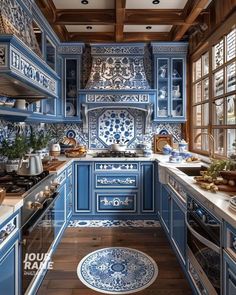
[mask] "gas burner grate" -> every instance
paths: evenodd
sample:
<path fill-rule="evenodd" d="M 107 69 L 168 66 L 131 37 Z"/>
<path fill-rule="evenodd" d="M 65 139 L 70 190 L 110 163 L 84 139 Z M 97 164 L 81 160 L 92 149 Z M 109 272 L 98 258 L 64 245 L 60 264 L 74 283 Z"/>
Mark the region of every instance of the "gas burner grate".
<path fill-rule="evenodd" d="M 105 152 L 98 152 L 95 157 L 108 158 L 112 157 L 119 158 L 125 157 L 126 158 L 132 158 L 137 157 L 137 156 L 136 152 L 129 152 L 131 151 L 127 152 L 128 151 L 124 152 L 112 151 L 109 151 Z"/>

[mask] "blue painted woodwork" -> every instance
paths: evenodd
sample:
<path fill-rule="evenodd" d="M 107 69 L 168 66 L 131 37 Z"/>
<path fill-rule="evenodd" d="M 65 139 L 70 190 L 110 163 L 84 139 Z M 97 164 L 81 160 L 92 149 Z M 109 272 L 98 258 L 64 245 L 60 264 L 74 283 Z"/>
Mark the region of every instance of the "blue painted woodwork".
<path fill-rule="evenodd" d="M 71 164 L 67 169 L 67 174 L 66 191 L 66 212 L 67 220 L 69 219 L 72 213 L 72 209 L 73 195 L 73 167 Z"/>
<path fill-rule="evenodd" d="M 59 192 L 59 196 L 55 203 L 54 208 L 55 226 L 55 235 L 57 240 L 58 235 L 64 226 L 66 222 L 66 183 L 65 183 L 61 185 L 58 191 Z"/>
<path fill-rule="evenodd" d="M 177 198 L 172 193 L 171 212 L 171 238 L 177 252 L 180 257 L 185 264 L 186 256 L 186 233 L 185 216 L 185 212 L 186 210 Z"/>
<path fill-rule="evenodd" d="M 154 109 L 154 121 L 159 122 L 182 122 L 186 121 L 186 60 L 188 44 L 181 42 L 165 42 L 155 43 L 155 42 L 150 45 L 152 45 L 154 61 L 154 86 L 157 91 L 156 101 Z"/>
<path fill-rule="evenodd" d="M 224 225 L 223 229 L 224 233 L 223 238 L 223 244 L 225 249 L 227 249 L 227 251 L 232 253 L 233 256 L 234 254 L 236 258 L 236 228 L 225 222 Z"/>
<path fill-rule="evenodd" d="M 224 274 L 224 295 L 235 295 L 236 293 L 236 261 L 231 258 L 229 254 L 225 251 L 223 251 L 223 256 Z"/>
<path fill-rule="evenodd" d="M 113 192 L 105 191 L 98 192 L 100 193 L 96 193 L 97 211 L 98 212 L 112 212 L 116 213 L 120 212 L 121 213 L 132 212 L 136 212 L 136 204 L 137 194 L 136 192 L 132 193 L 120 192 L 111 191 Z"/>
<path fill-rule="evenodd" d="M 119 175 L 119 174 L 105 175 L 105 177 L 102 173 L 100 174 L 96 174 L 95 179 L 95 187 L 98 188 L 138 188 L 139 181 L 139 174 L 133 174 Z"/>
<path fill-rule="evenodd" d="M 18 245 L 19 241 L 18 236 L 17 234 L 15 237 L 8 242 L 5 253 L 1 253 L 0 262 L 0 293 L 2 294 L 13 295 L 17 295 L 18 293 L 19 277 L 19 264 Z"/>
<path fill-rule="evenodd" d="M 141 184 L 141 203 L 142 201 L 141 210 L 143 212 L 154 212 L 155 208 L 154 193 L 155 195 L 154 188 L 154 164 L 149 162 L 141 162 L 140 164 L 141 170 L 141 174 L 140 174 L 142 186 Z"/>
<path fill-rule="evenodd" d="M 74 203 L 73 218 L 77 214 L 81 216 L 83 215 L 89 218 L 96 215 L 96 218 L 109 212 L 113 215 L 118 215 L 123 216 L 128 212 L 138 218 L 149 215 L 154 217 L 156 212 L 154 196 L 154 163 L 149 162 L 119 161 L 113 162 L 104 160 L 102 161 L 90 163 L 86 162 L 79 162 L 74 164 L 75 177 L 74 190 L 75 188 L 74 199 Z"/>
<path fill-rule="evenodd" d="M 92 196 L 92 163 L 88 162 L 78 163 L 75 162 L 74 166 L 75 184 L 74 207 L 74 211 L 75 213 L 80 212 L 91 212 L 92 208 L 91 200 Z"/>
<path fill-rule="evenodd" d="M 160 211 L 159 213 L 160 215 L 160 220 L 162 223 L 164 227 L 168 234 L 170 231 L 170 219 L 171 201 L 171 196 L 169 191 L 166 187 L 165 185 L 161 185 Z"/>
<path fill-rule="evenodd" d="M 10 216 L 5 222 L 3 222 L 0 227 L 0 231 L 6 230 L 6 226 L 8 229 L 12 227 L 11 231 L 6 238 L 2 241 L 0 241 L 0 294 L 18 295 L 19 289 L 19 251 L 18 247 L 19 241 L 19 211 Z"/>

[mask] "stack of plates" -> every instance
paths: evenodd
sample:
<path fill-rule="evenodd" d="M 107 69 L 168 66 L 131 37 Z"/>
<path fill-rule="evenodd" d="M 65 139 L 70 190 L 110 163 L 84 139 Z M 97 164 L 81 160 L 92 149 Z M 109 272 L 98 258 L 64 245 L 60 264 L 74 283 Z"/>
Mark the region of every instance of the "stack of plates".
<path fill-rule="evenodd" d="M 236 211 L 236 195 L 234 198 L 233 196 L 230 200 L 230 204 L 229 206 L 235 213 Z"/>

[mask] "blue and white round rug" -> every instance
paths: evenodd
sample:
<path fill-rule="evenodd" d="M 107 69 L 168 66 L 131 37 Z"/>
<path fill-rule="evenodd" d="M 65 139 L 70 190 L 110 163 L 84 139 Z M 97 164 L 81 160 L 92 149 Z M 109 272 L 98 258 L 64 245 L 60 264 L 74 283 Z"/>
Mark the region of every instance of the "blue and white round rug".
<path fill-rule="evenodd" d="M 80 262 L 77 268 L 77 273 L 80 280 L 88 287 L 99 292 L 107 294 L 131 294 L 143 290 L 152 284 L 158 276 L 158 268 L 156 262 L 151 257 L 144 253 L 135 249 L 120 247 L 111 247 L 98 250 L 91 253 L 84 257 Z"/>

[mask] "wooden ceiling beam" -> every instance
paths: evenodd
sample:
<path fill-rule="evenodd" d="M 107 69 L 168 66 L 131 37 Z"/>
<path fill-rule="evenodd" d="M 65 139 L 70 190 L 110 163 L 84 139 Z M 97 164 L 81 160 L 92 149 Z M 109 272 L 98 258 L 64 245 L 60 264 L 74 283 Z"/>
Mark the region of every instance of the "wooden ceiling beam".
<path fill-rule="evenodd" d="M 185 22 L 183 25 L 173 28 L 172 32 L 172 40 L 175 41 L 179 41 L 184 35 L 187 31 L 193 24 L 202 11 L 203 11 L 209 0 L 188 0 L 188 1 L 185 7 L 187 7 L 188 8 L 184 9 L 183 16 L 185 16 Z"/>
<path fill-rule="evenodd" d="M 116 42 L 122 42 L 123 40 L 124 28 L 125 12 L 126 0 L 116 0 L 116 17 L 115 34 L 115 38 Z"/>
<path fill-rule="evenodd" d="M 170 37 L 168 32 L 157 32 L 159 33 L 153 32 L 148 32 L 150 33 L 142 32 L 125 32 L 124 35 L 124 41 L 127 42 L 143 42 L 148 41 L 146 42 L 157 41 L 170 41 Z"/>
<path fill-rule="evenodd" d="M 90 43 L 94 43 L 99 42 L 97 43 L 104 42 L 112 42 L 110 41 L 114 40 L 114 33 L 112 32 L 98 32 L 94 33 L 80 32 L 72 32 L 74 33 L 69 33 L 69 39 L 70 41 L 79 42 Z"/>
<path fill-rule="evenodd" d="M 184 22 L 184 18 L 180 15 L 182 15 L 182 10 L 178 9 L 143 9 L 145 10 L 137 9 L 127 9 L 125 15 L 125 24 L 150 25 L 182 25 Z"/>
<path fill-rule="evenodd" d="M 90 9 L 86 10 L 80 9 L 65 9 L 61 10 L 56 10 L 56 15 L 55 24 L 59 25 L 64 24 L 62 25 L 79 24 L 114 24 L 115 20 L 115 14 L 114 10 L 108 9 Z"/>

